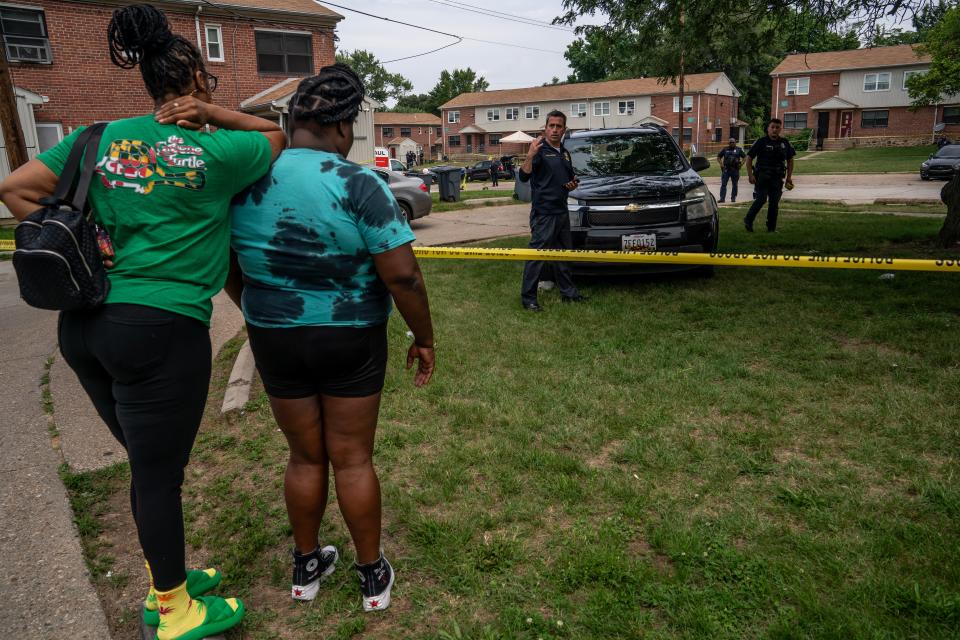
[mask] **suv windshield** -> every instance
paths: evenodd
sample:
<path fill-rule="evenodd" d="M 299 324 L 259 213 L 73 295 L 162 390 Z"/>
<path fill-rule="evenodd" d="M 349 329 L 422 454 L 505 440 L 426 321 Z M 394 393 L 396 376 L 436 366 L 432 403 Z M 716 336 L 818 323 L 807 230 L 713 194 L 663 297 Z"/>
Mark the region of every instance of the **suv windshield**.
<path fill-rule="evenodd" d="M 672 174 L 684 171 L 685 165 L 672 140 L 667 136 L 657 132 L 639 132 L 590 136 L 582 138 L 572 138 L 566 141 L 564 146 L 570 154 L 575 173 L 580 176 L 630 175 L 641 174 Z"/>
<path fill-rule="evenodd" d="M 935 157 L 942 158 L 960 158 L 960 145 L 947 145 L 942 148 L 937 152 Z"/>

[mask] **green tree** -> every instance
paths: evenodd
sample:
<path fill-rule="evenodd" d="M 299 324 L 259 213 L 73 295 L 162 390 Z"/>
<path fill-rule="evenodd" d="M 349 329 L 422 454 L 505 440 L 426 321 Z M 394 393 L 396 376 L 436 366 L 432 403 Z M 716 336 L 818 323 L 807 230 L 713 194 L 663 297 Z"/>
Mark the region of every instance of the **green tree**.
<path fill-rule="evenodd" d="M 439 114 L 439 109 L 441 105 L 461 94 L 484 91 L 489 87 L 489 83 L 482 77 L 478 76 L 470 67 L 463 69 L 455 69 L 451 71 L 442 71 L 438 82 L 429 94 L 431 100 L 432 112 Z"/>
<path fill-rule="evenodd" d="M 960 6 L 954 6 L 944 12 L 939 22 L 925 33 L 926 41 L 918 47 L 920 52 L 931 55 L 930 70 L 925 74 L 913 76 L 906 82 L 913 106 L 917 107 L 939 103 L 946 96 L 960 94 Z M 954 246 L 960 239 L 960 172 L 941 190 L 941 198 L 947 206 L 948 212 L 944 224 L 939 233 L 940 242 L 945 247 Z"/>
<path fill-rule="evenodd" d="M 813 16 L 789 11 L 787 20 L 782 23 L 767 19 L 741 25 L 733 38 L 723 25 L 713 25 L 701 34 L 693 51 L 685 51 L 685 73 L 724 71 L 741 93 L 740 107 L 743 117 L 760 131 L 764 120 L 769 114 L 771 85 L 769 73 L 786 54 L 798 51 L 811 52 L 857 48 L 859 43 L 856 33 L 850 31 L 838 32 Z M 678 73 L 678 53 L 670 29 L 648 31 L 643 34 L 609 29 L 605 26 L 584 28 L 582 37 L 570 45 L 565 54 L 573 72 L 568 80 L 581 82 L 639 77 L 675 77 Z"/>
<path fill-rule="evenodd" d="M 368 51 L 359 49 L 351 52 L 341 52 L 336 54 L 336 61 L 349 65 L 360 77 L 364 83 L 367 95 L 383 103 L 390 99 L 398 99 L 414 89 L 412 83 L 402 75 L 388 72 L 374 54 Z"/>
<path fill-rule="evenodd" d="M 408 94 L 398 99 L 395 105 L 391 110 L 395 112 L 411 113 L 416 112 L 430 112 L 434 111 L 434 106 L 431 98 L 429 94 Z"/>

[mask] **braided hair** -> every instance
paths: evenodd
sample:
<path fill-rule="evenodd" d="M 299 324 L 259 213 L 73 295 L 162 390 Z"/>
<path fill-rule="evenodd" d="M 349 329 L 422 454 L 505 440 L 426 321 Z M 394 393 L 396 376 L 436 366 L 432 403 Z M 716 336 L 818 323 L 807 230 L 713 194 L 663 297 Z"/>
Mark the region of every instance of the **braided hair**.
<path fill-rule="evenodd" d="M 319 74 L 301 81 L 290 103 L 289 110 L 291 121 L 310 121 L 322 125 L 333 124 L 343 121 L 353 122 L 359 112 L 365 91 L 362 81 L 348 65 L 340 63 L 320 68 Z"/>
<path fill-rule="evenodd" d="M 173 33 L 165 15 L 159 10 L 148 4 L 138 4 L 115 10 L 108 28 L 108 40 L 111 62 L 124 69 L 130 69 L 138 65 L 148 92 L 156 100 L 170 93 L 181 94 L 187 91 L 194 82 L 194 75 L 197 70 L 204 71 L 205 67 L 200 52 L 194 44 L 179 35 Z"/>

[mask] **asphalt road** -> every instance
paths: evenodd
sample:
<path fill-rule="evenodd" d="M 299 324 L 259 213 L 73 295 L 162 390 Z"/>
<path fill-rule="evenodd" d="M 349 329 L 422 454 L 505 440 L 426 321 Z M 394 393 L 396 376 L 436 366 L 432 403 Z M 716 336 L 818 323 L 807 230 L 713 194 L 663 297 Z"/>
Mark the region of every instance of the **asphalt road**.
<path fill-rule="evenodd" d="M 109 638 L 108 627 L 85 565 L 65 490 L 57 474 L 62 457 L 52 446 L 47 417 L 42 411 L 40 382 L 47 359 L 55 350 L 56 313 L 32 309 L 20 300 L 11 261 L 2 261 L 0 265 L 0 379 L 0 407 L 3 417 L 0 423 L 0 613 L 0 627 L 5 638 L 21 640 L 49 640 L 55 638 L 102 640 Z"/>

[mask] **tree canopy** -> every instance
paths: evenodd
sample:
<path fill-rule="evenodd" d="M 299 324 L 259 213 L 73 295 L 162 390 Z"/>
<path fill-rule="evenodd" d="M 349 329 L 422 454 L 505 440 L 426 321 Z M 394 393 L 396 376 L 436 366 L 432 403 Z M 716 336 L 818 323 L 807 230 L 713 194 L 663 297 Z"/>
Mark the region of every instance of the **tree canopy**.
<path fill-rule="evenodd" d="M 399 99 L 413 89 L 412 83 L 402 75 L 388 72 L 374 54 L 368 51 L 359 49 L 351 52 L 347 51 L 336 54 L 336 60 L 350 66 L 358 75 L 363 80 L 367 95 L 382 103 L 390 99 Z"/>
<path fill-rule="evenodd" d="M 761 120 L 768 114 L 770 97 L 769 73 L 787 53 L 850 49 L 860 47 L 860 35 L 875 32 L 879 19 L 892 14 L 908 18 L 923 16 L 931 0 L 749 0 L 706 2 L 683 0 L 564 0 L 565 13 L 555 21 L 573 25 L 581 15 L 604 14 L 609 18 L 603 26 L 577 26 L 581 38 L 569 46 L 565 55 L 574 71 L 571 81 L 590 81 L 631 77 L 658 77 L 674 79 L 680 74 L 682 61 L 684 73 L 723 70 L 742 93 L 741 108 L 749 122 Z"/>
<path fill-rule="evenodd" d="M 469 68 L 463 69 L 445 70 L 441 72 L 438 82 L 428 94 L 412 94 L 401 97 L 392 111 L 405 112 L 429 112 L 439 115 L 441 105 L 462 93 L 484 91 L 489 87 L 489 83 L 482 76 L 478 76 L 475 71 Z"/>
<path fill-rule="evenodd" d="M 925 32 L 925 42 L 919 46 L 919 51 L 930 55 L 932 60 L 929 71 L 925 74 L 912 76 L 907 82 L 908 91 L 913 105 L 921 106 L 939 103 L 946 96 L 960 94 L 960 6 L 954 6 L 944 12 L 940 21 Z"/>

